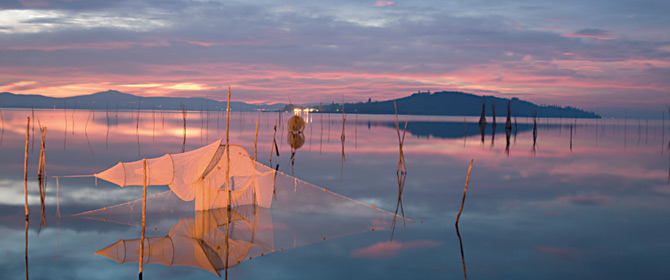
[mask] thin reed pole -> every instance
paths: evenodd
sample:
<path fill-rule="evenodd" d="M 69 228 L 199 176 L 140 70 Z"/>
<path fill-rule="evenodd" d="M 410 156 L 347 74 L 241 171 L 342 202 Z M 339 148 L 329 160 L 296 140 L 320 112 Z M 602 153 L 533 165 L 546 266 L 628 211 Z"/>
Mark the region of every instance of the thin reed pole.
<path fill-rule="evenodd" d="M 66 101 L 64 101 L 64 105 L 63 109 L 64 115 L 65 126 L 64 131 L 63 146 L 64 151 L 66 147 L 66 142 L 68 126 L 67 112 L 66 109 Z"/>
<path fill-rule="evenodd" d="M 30 135 L 30 117 L 27 117 L 27 121 L 26 138 L 25 144 L 24 165 L 24 189 L 25 207 L 25 211 L 26 221 L 28 221 L 29 214 L 28 205 L 27 184 L 28 176 L 27 172 L 28 166 L 28 154 Z"/>
<path fill-rule="evenodd" d="M 41 209 L 41 221 L 43 226 L 46 226 L 45 211 L 45 206 L 46 184 L 46 179 L 45 172 L 46 174 L 45 155 L 45 143 L 46 127 L 44 127 L 40 129 L 41 131 L 41 145 L 39 162 L 38 167 L 38 173 L 39 189 Z"/>
<path fill-rule="evenodd" d="M 256 127 L 254 145 L 254 170 L 256 170 L 257 164 L 257 147 L 258 131 L 259 121 L 257 118 L 256 123 Z M 256 189 L 255 186 L 252 190 L 253 194 L 254 207 L 256 207 L 257 201 L 256 193 Z M 256 175 L 254 172 L 253 180 L 256 181 Z"/>
<path fill-rule="evenodd" d="M 256 129 L 255 133 L 254 148 L 254 165 L 257 160 L 257 146 L 258 134 L 259 124 L 259 120 L 256 120 Z"/>
<path fill-rule="evenodd" d="M 34 149 L 35 137 L 35 115 L 34 106 L 31 106 L 32 122 L 32 136 L 31 153 L 32 153 Z"/>
<path fill-rule="evenodd" d="M 462 264 L 464 276 L 464 279 L 467 280 L 467 276 L 465 260 L 464 255 L 463 245 L 461 237 L 459 230 L 458 224 L 455 225 L 457 235 L 459 240 L 460 249 L 462 260 Z"/>
<path fill-rule="evenodd" d="M 279 156 L 279 153 L 278 148 L 276 142 L 277 123 L 277 122 L 279 122 L 276 119 L 274 127 L 273 141 L 271 146 L 270 157 L 270 162 L 271 162 L 273 155 L 273 150 L 276 151 L 277 156 Z"/>
<path fill-rule="evenodd" d="M 231 89 L 229 85 L 228 94 L 227 104 L 226 129 L 226 158 L 227 162 L 226 167 L 226 190 L 228 194 L 228 202 L 227 204 L 228 214 L 230 214 L 231 202 L 230 177 L 230 157 L 229 150 L 230 152 L 229 145 L 229 123 L 230 109 Z M 227 255 L 226 258 L 226 267 L 227 265 Z M 227 229 L 229 225 L 226 225 Z"/>
<path fill-rule="evenodd" d="M 26 215 L 25 227 L 24 246 L 25 270 L 25 274 L 26 280 L 30 279 L 29 278 L 28 267 L 28 230 L 29 222 L 27 218 L 28 216 Z"/>
<path fill-rule="evenodd" d="M 226 253 L 224 266 L 225 270 L 225 279 L 228 279 L 228 257 L 230 254 L 230 245 L 228 244 L 228 240 L 230 232 L 230 202 L 231 197 L 230 190 L 230 141 L 229 136 L 230 130 L 230 86 L 228 86 L 228 104 L 226 104 L 226 191 L 228 194 L 228 205 L 226 215 L 226 236 L 225 243 Z"/>
<path fill-rule="evenodd" d="M 407 172 L 406 167 L 404 156 L 403 147 L 405 137 L 408 123 L 408 119 L 406 119 L 406 120 L 402 136 L 400 135 L 398 117 L 397 110 L 397 106 L 395 100 L 394 101 L 394 112 L 395 110 L 394 121 L 396 126 L 397 134 L 399 142 L 399 160 L 397 170 L 397 172 L 405 173 Z"/>
<path fill-rule="evenodd" d="M 147 186 L 146 159 L 143 159 L 143 199 L 142 210 L 141 233 L 141 240 L 139 256 L 139 279 L 141 280 L 143 271 L 144 253 L 145 230 L 146 214 L 146 208 Z"/>
<path fill-rule="evenodd" d="M 57 190 L 56 194 L 57 202 L 56 216 L 59 218 L 61 217 L 60 210 L 59 193 L 59 178 L 60 177 L 56 176 L 56 184 Z"/>
<path fill-rule="evenodd" d="M 182 102 L 181 104 L 180 102 L 182 115 L 183 123 L 183 139 L 182 148 L 181 152 L 183 153 L 185 151 L 186 133 L 186 111 L 185 106 Z"/>
<path fill-rule="evenodd" d="M 474 159 L 471 159 L 466 179 L 465 187 L 464 188 L 464 192 L 461 205 L 455 224 L 457 226 L 459 222 L 459 221 L 463 208 L 466 197 L 467 190 L 470 174 Z"/>

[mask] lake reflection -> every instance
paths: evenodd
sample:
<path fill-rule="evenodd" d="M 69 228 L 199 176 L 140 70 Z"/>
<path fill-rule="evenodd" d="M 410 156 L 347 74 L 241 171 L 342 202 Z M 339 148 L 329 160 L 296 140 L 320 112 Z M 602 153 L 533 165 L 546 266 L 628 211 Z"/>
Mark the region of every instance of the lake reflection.
<path fill-rule="evenodd" d="M 534 146 L 533 118 L 513 118 L 509 137 L 503 123 L 494 131 L 490 122 L 480 131 L 477 118 L 410 116 L 403 148 L 407 171 L 399 203 L 398 142 L 393 116 L 347 115 L 344 130 L 346 141 L 342 141 L 342 116 L 313 114 L 305 116 L 304 143 L 292 158 L 286 122 L 292 115 L 284 114 L 279 122 L 279 113 L 231 112 L 230 141 L 253 154 L 256 123 L 258 119 L 258 161 L 269 166 L 274 136 L 280 153 L 272 156 L 272 167 L 322 188 L 393 213 L 400 204 L 405 215 L 416 223 L 397 222 L 394 230 L 374 230 L 346 231 L 324 241 L 317 236 L 330 232 L 327 213 L 309 214 L 286 211 L 271 213 L 275 243 L 283 233 L 282 242 L 291 243 L 294 232 L 299 242 L 299 234 L 320 231 L 311 242 L 242 262 L 228 270 L 228 279 L 433 279 L 438 278 L 461 279 L 465 276 L 459 241 L 453 225 L 458 211 L 470 159 L 474 159 L 465 206 L 458 225 L 469 279 L 665 279 L 670 277 L 666 264 L 670 259 L 670 243 L 666 235 L 670 228 L 670 186 L 668 182 L 670 167 L 670 121 L 621 119 L 603 120 L 537 119 L 537 138 Z M 29 160 L 29 201 L 31 213 L 28 235 L 29 276 L 34 279 L 113 279 L 137 277 L 137 264 L 122 264 L 93 254 L 120 239 L 138 239 L 140 231 L 135 222 L 124 224 L 85 219 L 70 215 L 141 199 L 141 187 L 120 187 L 90 178 L 60 178 L 58 182 L 50 176 L 92 174 L 108 168 L 120 161 L 133 161 L 187 150 L 193 150 L 225 136 L 225 113 L 187 112 L 185 140 L 181 112 L 145 111 L 140 113 L 75 110 L 36 110 L 35 125 L 47 126 L 46 159 L 49 179 L 46 196 L 47 225 L 39 232 L 39 196 L 36 177 L 40 138 L 31 136 Z M 32 117 L 32 111 L 2 109 L 3 125 L 0 141 L 0 202 L 3 232 L 0 277 L 4 279 L 25 279 L 24 251 L 23 164 L 26 117 Z M 144 267 L 144 279 L 201 279 L 218 278 L 216 274 L 204 269 L 149 264 Z M 154 237 L 165 237 L 185 216 L 165 217 L 146 229 Z M 166 186 L 149 187 L 149 196 L 168 190 Z M 276 120 L 279 126 L 275 137 L 273 127 Z"/>

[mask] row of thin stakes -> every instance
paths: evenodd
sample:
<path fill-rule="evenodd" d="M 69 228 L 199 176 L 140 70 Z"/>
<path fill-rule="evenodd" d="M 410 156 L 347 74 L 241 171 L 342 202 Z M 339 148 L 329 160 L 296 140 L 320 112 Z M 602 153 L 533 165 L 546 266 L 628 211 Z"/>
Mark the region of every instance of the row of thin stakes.
<path fill-rule="evenodd" d="M 399 159 L 397 171 L 398 174 L 405 175 L 407 172 L 406 166 L 406 162 L 404 157 L 403 146 L 407 129 L 408 121 L 406 119 L 402 135 L 400 133 L 400 129 L 398 117 L 398 113 L 397 106 L 394 99 L 394 109 L 395 113 L 394 118 L 394 122 L 396 127 L 397 135 L 399 143 Z M 471 159 L 466 179 L 462 201 L 460 209 L 458 213 L 455 223 L 457 227 L 462 212 L 466 196 L 469 179 L 474 159 Z M 399 184 L 399 198 L 401 195 L 403 190 L 404 184 Z M 508 107 L 508 118 L 506 128 L 511 126 L 509 118 L 509 105 Z"/>
<path fill-rule="evenodd" d="M 41 212 L 41 226 L 46 226 L 45 211 L 45 200 L 47 183 L 46 176 L 45 144 L 46 128 L 40 125 L 41 139 L 41 147 L 38 166 L 38 179 L 40 200 Z M 25 210 L 26 222 L 29 218 L 28 199 L 28 158 L 30 138 L 30 117 L 27 117 L 26 136 L 24 160 L 24 186 Z"/>

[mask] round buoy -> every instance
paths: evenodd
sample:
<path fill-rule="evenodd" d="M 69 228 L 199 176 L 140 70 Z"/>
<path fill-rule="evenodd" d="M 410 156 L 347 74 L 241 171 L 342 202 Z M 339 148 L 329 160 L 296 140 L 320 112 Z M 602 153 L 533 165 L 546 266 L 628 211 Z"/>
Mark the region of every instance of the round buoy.
<path fill-rule="evenodd" d="M 303 118 L 297 115 L 292 117 L 288 120 L 288 123 L 287 128 L 289 132 L 303 132 L 305 127 L 305 122 Z"/>

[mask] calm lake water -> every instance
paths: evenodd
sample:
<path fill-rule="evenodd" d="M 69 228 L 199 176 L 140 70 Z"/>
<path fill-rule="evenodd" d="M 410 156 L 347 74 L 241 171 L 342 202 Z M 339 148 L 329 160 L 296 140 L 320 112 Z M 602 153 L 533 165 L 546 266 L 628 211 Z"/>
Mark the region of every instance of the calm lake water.
<path fill-rule="evenodd" d="M 336 208 L 329 213 L 266 210 L 254 216 L 265 243 L 287 244 L 241 262 L 228 270 L 228 279 L 462 279 L 465 271 L 470 279 L 670 279 L 670 218 L 670 158 L 668 121 L 628 119 L 600 120 L 538 119 L 537 140 L 533 145 L 533 119 L 516 118 L 507 142 L 504 117 L 499 117 L 494 134 L 490 119 L 482 137 L 476 118 L 410 116 L 403 148 L 407 171 L 401 201 L 407 221 L 398 220 L 394 231 L 383 226 L 373 231 L 359 223 L 361 217 L 341 215 Z M 46 127 L 46 162 L 48 178 L 46 197 L 46 226 L 40 228 L 40 201 L 36 176 L 40 149 L 39 127 L 35 129 L 29 147 L 29 187 L 30 223 L 28 227 L 27 267 L 30 279 L 132 279 L 138 276 L 138 263 L 120 263 L 94 253 L 122 239 L 129 240 L 140 238 L 140 226 L 88 219 L 71 215 L 140 199 L 142 187 L 121 187 L 90 177 L 79 178 L 51 177 L 97 173 L 123 161 L 132 161 L 195 149 L 225 137 L 225 115 L 219 112 L 188 112 L 185 145 L 181 112 L 145 111 L 141 113 L 76 110 L 35 110 L 33 121 Z M 286 121 L 293 115 L 273 113 L 232 112 L 230 120 L 230 142 L 254 153 L 255 120 L 259 120 L 258 161 L 303 181 L 392 213 L 398 205 L 399 178 L 396 173 L 400 151 L 393 116 L 347 115 L 344 130 L 345 140 L 342 144 L 342 115 L 314 114 L 306 116 L 305 141 L 291 160 L 291 148 L 287 142 Z M 31 110 L 2 109 L 3 124 L 0 144 L 0 279 L 24 279 L 26 272 L 23 173 L 26 117 L 33 117 Z M 145 264 L 143 279 L 214 279 L 220 277 L 205 269 L 174 265 Z M 201 222 L 194 212 L 179 214 L 164 212 L 160 218 L 148 218 L 147 237 L 164 237 L 178 225 Z M 470 159 L 474 159 L 465 205 L 459 225 L 462 248 L 454 224 L 461 202 Z M 275 122 L 281 123 L 276 134 L 280 156 L 270 156 Z M 169 190 L 166 186 L 151 186 L 148 191 L 150 196 Z M 406 117 L 401 115 L 401 129 Z"/>

